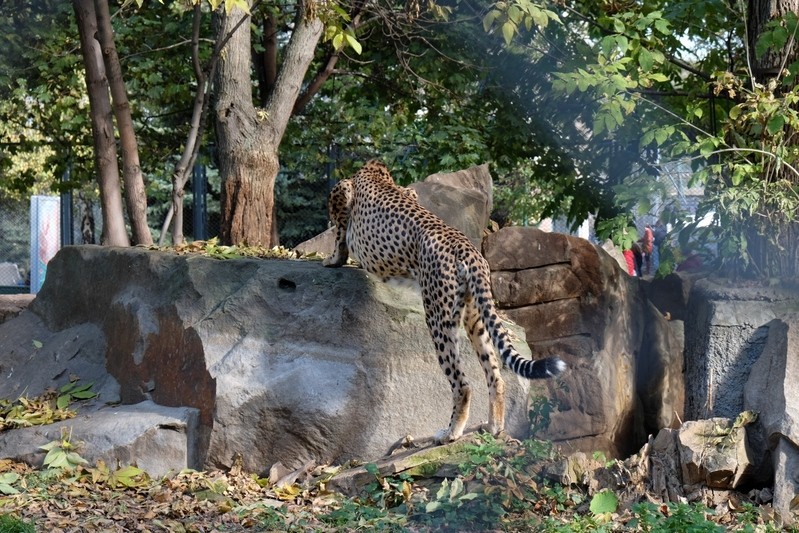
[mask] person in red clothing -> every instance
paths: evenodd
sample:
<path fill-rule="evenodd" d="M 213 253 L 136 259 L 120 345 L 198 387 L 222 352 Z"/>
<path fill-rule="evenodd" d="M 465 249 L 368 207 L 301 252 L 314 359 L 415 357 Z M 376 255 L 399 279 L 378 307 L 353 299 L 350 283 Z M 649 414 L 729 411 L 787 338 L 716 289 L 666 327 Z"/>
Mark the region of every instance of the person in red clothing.
<path fill-rule="evenodd" d="M 623 251 L 623 255 L 627 264 L 628 270 L 628 274 L 632 276 L 641 276 L 642 256 L 640 245 L 636 242 L 633 242 L 631 248 Z"/>
<path fill-rule="evenodd" d="M 634 276 L 636 275 L 635 270 L 635 261 L 633 252 L 631 247 L 630 249 L 624 250 L 623 253 L 627 266 L 627 270 L 629 275 Z"/>

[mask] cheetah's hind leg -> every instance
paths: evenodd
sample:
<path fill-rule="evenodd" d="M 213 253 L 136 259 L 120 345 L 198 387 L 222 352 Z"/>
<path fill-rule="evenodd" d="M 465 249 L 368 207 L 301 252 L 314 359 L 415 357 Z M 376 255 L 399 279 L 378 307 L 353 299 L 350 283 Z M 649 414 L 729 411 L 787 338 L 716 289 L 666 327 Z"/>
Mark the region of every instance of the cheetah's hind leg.
<path fill-rule="evenodd" d="M 478 309 L 473 298 L 467 298 L 464 315 L 464 325 L 475 352 L 477 354 L 484 372 L 489 392 L 489 403 L 488 422 L 483 429 L 495 436 L 499 435 L 504 429 L 505 415 L 505 386 L 488 332 L 486 330 Z"/>

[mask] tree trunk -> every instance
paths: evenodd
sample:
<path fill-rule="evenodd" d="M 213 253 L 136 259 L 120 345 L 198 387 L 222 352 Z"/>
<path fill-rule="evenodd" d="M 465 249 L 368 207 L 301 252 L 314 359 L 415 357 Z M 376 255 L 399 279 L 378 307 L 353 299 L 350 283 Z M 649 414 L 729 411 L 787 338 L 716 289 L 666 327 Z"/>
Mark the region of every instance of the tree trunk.
<path fill-rule="evenodd" d="M 253 52 L 256 59 L 256 69 L 258 73 L 258 88 L 259 100 L 261 107 L 265 106 L 270 94 L 273 89 L 277 76 L 278 55 L 277 28 L 273 14 L 269 13 L 263 15 L 262 26 L 262 43 L 263 51 L 259 52 Z"/>
<path fill-rule="evenodd" d="M 750 0 L 748 4 L 747 25 L 750 61 L 755 79 L 760 83 L 766 84 L 768 80 L 779 76 L 782 69 L 796 59 L 797 49 L 794 38 L 790 37 L 783 50 L 770 50 L 759 59 L 755 53 L 755 44 L 768 23 L 775 19 L 780 18 L 790 12 L 799 13 L 799 0 Z"/>
<path fill-rule="evenodd" d="M 163 245 L 171 223 L 172 225 L 172 241 L 174 245 L 182 244 L 184 239 L 183 230 L 183 206 L 184 190 L 191 171 L 196 161 L 203 138 L 209 106 L 209 88 L 206 80 L 213 77 L 219 59 L 222 41 L 218 40 L 215 46 L 206 70 L 201 66 L 199 49 L 202 12 L 202 5 L 198 3 L 194 5 L 192 35 L 192 62 L 197 88 L 195 95 L 192 116 L 185 146 L 180 159 L 176 165 L 172 175 L 172 202 L 162 227 L 159 245 Z"/>
<path fill-rule="evenodd" d="M 274 183 L 279 169 L 278 150 L 303 80 L 323 30 L 323 24 L 310 11 L 313 6 L 299 0 L 293 32 L 284 54 L 284 59 L 264 109 L 258 111 L 253 104 L 250 79 L 251 51 L 249 16 L 236 8 L 226 15 L 220 14 L 218 37 L 225 36 L 232 32 L 220 60 L 216 81 L 217 95 L 216 115 L 220 169 L 223 180 L 221 241 L 228 244 L 271 245 L 275 242 L 273 233 Z"/>
<path fill-rule="evenodd" d="M 73 0 L 73 8 L 76 16 L 85 71 L 85 77 L 89 97 L 95 161 L 103 218 L 102 244 L 116 246 L 129 246 L 130 242 L 126 231 L 124 218 L 110 97 L 100 45 L 94 37 L 97 32 L 97 22 L 93 0 Z"/>
<path fill-rule="evenodd" d="M 790 35 L 784 47 L 778 50 L 771 49 L 758 59 L 755 50 L 756 42 L 770 21 L 784 17 L 788 13 L 799 14 L 799 0 L 750 0 L 748 4 L 747 20 L 749 59 L 755 81 L 767 87 L 772 80 L 780 78 L 783 70 L 797 59 L 796 35 Z M 799 236 L 799 223 L 787 221 L 777 223 L 779 227 L 764 228 L 757 219 L 753 219 L 748 234 L 749 249 L 753 261 L 761 275 L 771 276 L 778 275 L 788 278 L 799 277 L 799 255 L 796 251 L 796 243 Z M 771 172 L 767 171 L 763 177 L 764 181 L 788 180 L 795 186 L 798 180 L 794 174 L 786 170 Z M 781 93 L 778 83 L 777 94 Z"/>
<path fill-rule="evenodd" d="M 148 245 L 153 243 L 152 236 L 147 221 L 147 197 L 140 163 L 136 136 L 133 125 L 127 93 L 115 44 L 109 9 L 108 0 L 95 0 L 95 5 L 98 29 L 98 39 L 102 48 L 104 63 L 109 80 L 113 104 L 113 108 L 119 134 L 123 168 L 124 195 L 134 243 Z"/>

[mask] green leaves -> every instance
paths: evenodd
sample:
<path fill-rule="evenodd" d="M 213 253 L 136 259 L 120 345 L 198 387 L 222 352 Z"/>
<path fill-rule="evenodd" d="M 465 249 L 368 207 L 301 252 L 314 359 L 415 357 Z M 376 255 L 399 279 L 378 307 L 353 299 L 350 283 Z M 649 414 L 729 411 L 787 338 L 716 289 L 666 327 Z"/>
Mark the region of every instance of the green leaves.
<path fill-rule="evenodd" d="M 767 131 L 772 135 L 776 135 L 777 133 L 782 131 L 786 123 L 786 117 L 782 114 L 776 114 L 769 118 L 767 124 Z"/>
<path fill-rule="evenodd" d="M 790 11 L 781 18 L 775 19 L 769 22 L 756 41 L 755 49 L 756 57 L 761 58 L 771 51 L 779 52 L 785 47 L 788 41 L 791 36 L 796 37 L 797 29 L 799 26 L 799 16 L 795 13 Z"/>
<path fill-rule="evenodd" d="M 67 408 L 74 402 L 96 397 L 96 393 L 90 390 L 93 384 L 78 384 L 79 379 L 75 379 L 61 387 L 58 391 L 50 390 L 35 398 L 21 397 L 14 401 L 0 399 L 0 431 L 11 428 L 44 425 L 74 417 L 76 412 Z"/>
<path fill-rule="evenodd" d="M 0 493 L 7 495 L 19 494 L 19 491 L 12 486 L 18 481 L 20 477 L 17 473 L 11 472 L 7 472 L 5 473 L 0 473 Z"/>
<path fill-rule="evenodd" d="M 354 31 L 350 28 L 344 28 L 334 25 L 330 25 L 326 27 L 325 34 L 325 40 L 332 41 L 333 48 L 337 51 L 341 51 L 345 45 L 351 47 L 359 56 L 362 52 L 362 46 L 355 36 Z"/>
<path fill-rule="evenodd" d="M 425 512 L 429 514 L 441 511 L 448 511 L 459 508 L 467 502 L 480 496 L 476 493 L 466 493 L 462 478 L 454 478 L 452 481 L 445 479 L 437 491 L 435 500 L 428 502 L 425 506 Z"/>
<path fill-rule="evenodd" d="M 351 20 L 350 16 L 344 8 L 333 1 L 332 3 L 325 3 L 319 16 L 325 25 L 325 29 L 323 41 L 332 43 L 334 49 L 338 52 L 342 50 L 347 46 L 360 55 L 363 50 L 361 43 L 357 40 L 354 29 L 350 24 Z"/>
<path fill-rule="evenodd" d="M 150 480 L 149 476 L 141 469 L 135 466 L 130 465 L 119 468 L 115 470 L 111 470 L 102 460 L 99 460 L 94 468 L 89 468 L 88 472 L 93 483 L 103 483 L 112 488 L 131 488 L 140 487 L 146 485 Z"/>
<path fill-rule="evenodd" d="M 597 237 L 601 239 L 611 239 L 615 246 L 622 250 L 627 250 L 631 248 L 633 243 L 638 239 L 637 231 L 628 214 L 624 214 L 597 222 L 596 229 Z"/>
<path fill-rule="evenodd" d="M 655 64 L 655 60 L 653 54 L 645 48 L 641 48 L 638 55 L 638 61 L 641 68 L 645 71 L 651 71 Z"/>
<path fill-rule="evenodd" d="M 592 498 L 589 509 L 593 515 L 609 520 L 612 513 L 616 512 L 618 505 L 618 497 L 611 491 L 606 489 L 596 493 Z"/>
<path fill-rule="evenodd" d="M 510 1 L 502 0 L 495 3 L 492 9 L 490 9 L 483 19 L 483 27 L 486 32 L 494 31 L 499 28 L 506 45 L 510 45 L 515 35 L 523 30 L 530 31 L 534 26 L 542 29 L 547 27 L 550 21 L 560 23 L 560 19 L 556 13 L 546 8 L 546 4 L 541 4 L 528 0 L 514 0 Z"/>
<path fill-rule="evenodd" d="M 71 435 L 66 435 L 66 429 L 62 427 L 62 439 L 50 442 L 40 447 L 40 449 L 48 452 L 45 457 L 43 463 L 46 468 L 60 470 L 73 470 L 78 466 L 89 463 L 74 451 L 75 446 L 71 442 Z"/>
<path fill-rule="evenodd" d="M 93 398 L 97 396 L 97 394 L 90 390 L 94 383 L 91 383 L 79 385 L 77 380 L 66 384 L 59 389 L 59 394 L 56 401 L 56 405 L 58 409 L 66 409 L 74 400 L 84 400 Z"/>

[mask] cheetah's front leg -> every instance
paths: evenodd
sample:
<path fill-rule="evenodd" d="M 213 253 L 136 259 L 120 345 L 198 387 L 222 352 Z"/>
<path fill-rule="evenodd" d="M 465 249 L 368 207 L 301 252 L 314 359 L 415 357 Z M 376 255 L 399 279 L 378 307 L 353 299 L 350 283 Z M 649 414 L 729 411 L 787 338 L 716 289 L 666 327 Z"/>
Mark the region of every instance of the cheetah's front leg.
<path fill-rule="evenodd" d="M 353 196 L 353 188 L 351 180 L 343 180 L 336 185 L 331 191 L 329 196 L 328 207 L 329 215 L 336 228 L 336 239 L 333 252 L 331 256 L 323 260 L 323 265 L 327 267 L 339 267 L 345 264 L 348 258 L 349 254 L 346 235 L 348 227 Z"/>

